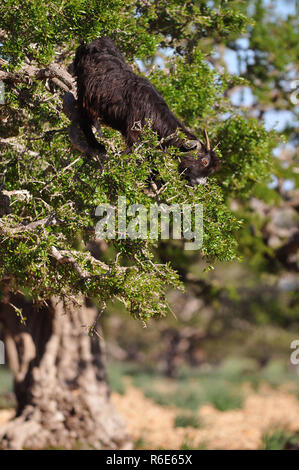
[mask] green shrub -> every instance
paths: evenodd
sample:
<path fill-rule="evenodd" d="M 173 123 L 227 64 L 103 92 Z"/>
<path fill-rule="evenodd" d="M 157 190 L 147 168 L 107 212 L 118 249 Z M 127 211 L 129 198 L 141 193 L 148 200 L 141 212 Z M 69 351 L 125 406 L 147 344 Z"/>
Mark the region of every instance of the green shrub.
<path fill-rule="evenodd" d="M 187 427 L 198 428 L 202 427 L 202 424 L 200 420 L 197 415 L 183 414 L 179 414 L 181 415 L 177 415 L 174 421 L 174 427 Z"/>
<path fill-rule="evenodd" d="M 120 394 L 124 394 L 125 392 L 125 386 L 123 380 L 123 373 L 122 368 L 118 365 L 115 364 L 112 366 L 107 367 L 107 376 L 109 385 L 112 391 L 116 392 Z"/>
<path fill-rule="evenodd" d="M 228 410 L 242 408 L 243 404 L 243 396 L 233 388 L 229 388 L 228 385 L 223 385 L 220 383 L 214 388 L 209 388 L 204 391 L 205 395 L 205 402 L 209 403 L 217 409 L 221 411 L 226 411 Z"/>
<path fill-rule="evenodd" d="M 4 366 L 0 366 L 0 394 L 8 393 L 13 391 L 13 377 L 11 372 L 5 367 Z"/>
<path fill-rule="evenodd" d="M 193 446 L 195 445 L 189 442 L 190 441 L 186 441 L 181 445 L 180 450 L 207 450 L 207 444 L 204 442 L 199 443 L 197 446 Z"/>
<path fill-rule="evenodd" d="M 262 441 L 261 450 L 283 450 L 288 442 L 290 444 L 295 444 L 299 445 L 299 436 L 293 434 L 289 431 L 282 429 L 277 428 L 277 429 L 270 431 L 266 432 L 262 437 Z"/>

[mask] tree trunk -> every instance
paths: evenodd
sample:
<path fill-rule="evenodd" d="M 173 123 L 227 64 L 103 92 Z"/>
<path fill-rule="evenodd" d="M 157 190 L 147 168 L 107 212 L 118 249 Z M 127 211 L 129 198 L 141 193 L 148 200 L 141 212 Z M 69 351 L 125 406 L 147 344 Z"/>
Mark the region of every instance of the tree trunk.
<path fill-rule="evenodd" d="M 96 332 L 92 337 L 88 333 L 88 328 L 95 322 L 97 310 L 87 303 L 67 305 L 57 299 L 51 299 L 47 306 L 36 308 L 20 296 L 9 298 L 10 303 L 23 309 L 23 315 L 26 319 L 26 324 L 22 324 L 14 309 L 9 303 L 1 304 L 0 319 L 3 323 L 7 357 L 15 379 L 15 391 L 17 402 L 17 410 L 15 419 L 0 428 L 0 447 L 8 449 L 77 448 L 91 448 L 101 449 L 120 448 L 124 449 L 131 448 L 130 440 L 122 420 L 117 414 L 109 400 L 109 391 L 106 379 L 100 340 Z"/>

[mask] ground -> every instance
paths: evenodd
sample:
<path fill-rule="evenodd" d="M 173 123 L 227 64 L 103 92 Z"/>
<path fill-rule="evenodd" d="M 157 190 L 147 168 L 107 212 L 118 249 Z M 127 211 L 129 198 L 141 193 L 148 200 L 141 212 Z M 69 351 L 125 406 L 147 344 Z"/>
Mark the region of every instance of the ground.
<path fill-rule="evenodd" d="M 204 405 L 196 412 L 202 425 L 202 429 L 195 429 L 191 427 L 174 427 L 175 418 L 178 414 L 178 409 L 158 405 L 143 395 L 142 391 L 130 385 L 123 396 L 114 392 L 113 399 L 116 407 L 126 420 L 130 433 L 141 448 L 154 449 L 180 449 L 184 447 L 190 448 L 225 449 L 259 449 L 262 445 L 262 437 L 272 429 L 281 428 L 294 433 L 299 433 L 299 403 L 295 396 L 289 393 L 264 386 L 258 393 L 249 393 L 245 400 L 243 409 L 223 411 L 216 410 L 212 405 Z"/>

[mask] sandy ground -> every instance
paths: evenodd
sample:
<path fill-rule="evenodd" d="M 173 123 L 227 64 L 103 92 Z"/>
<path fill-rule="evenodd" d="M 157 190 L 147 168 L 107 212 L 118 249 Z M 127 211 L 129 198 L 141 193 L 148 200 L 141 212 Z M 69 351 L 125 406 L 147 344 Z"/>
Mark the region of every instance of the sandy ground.
<path fill-rule="evenodd" d="M 199 448 L 203 446 L 209 449 L 258 449 L 261 445 L 261 438 L 264 432 L 278 427 L 287 429 L 293 432 L 299 432 L 299 402 L 296 397 L 285 391 L 271 389 L 265 386 L 260 389 L 258 394 L 252 392 L 248 394 L 243 409 L 221 412 L 208 405 L 201 407 L 198 413 L 199 418 L 203 425 L 200 429 L 189 428 L 174 428 L 174 419 L 178 414 L 182 414 L 182 410 L 160 406 L 144 396 L 142 391 L 132 386 L 128 386 L 124 395 L 113 393 L 112 398 L 115 406 L 126 422 L 134 441 L 139 441 L 139 447 L 147 449 L 180 449 L 184 444 L 186 448 Z M 0 410 L 0 426 L 14 416 L 14 410 Z"/>
<path fill-rule="evenodd" d="M 247 396 L 243 409 L 221 412 L 208 405 L 201 407 L 197 415 L 205 425 L 200 429 L 188 428 L 175 428 L 173 424 L 176 416 L 183 411 L 157 405 L 145 397 L 139 389 L 128 387 L 125 395 L 113 395 L 114 404 L 127 423 L 129 430 L 135 441 L 142 439 L 142 448 L 155 449 L 180 449 L 183 444 L 192 448 L 204 446 L 209 449 L 256 449 L 260 448 L 263 433 L 277 427 L 287 429 L 293 432 L 299 432 L 299 402 L 296 397 L 286 392 L 270 389 L 266 387 L 261 388 L 258 394 L 252 392 Z"/>

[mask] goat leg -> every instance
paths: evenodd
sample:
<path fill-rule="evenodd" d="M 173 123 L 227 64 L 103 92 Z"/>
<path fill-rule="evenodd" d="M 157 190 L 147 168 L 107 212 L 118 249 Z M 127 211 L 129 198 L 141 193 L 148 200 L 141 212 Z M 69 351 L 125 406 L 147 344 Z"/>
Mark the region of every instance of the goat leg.
<path fill-rule="evenodd" d="M 106 153 L 106 149 L 103 145 L 99 143 L 94 134 L 92 130 L 92 125 L 94 125 L 94 123 L 90 121 L 89 117 L 85 113 L 81 111 L 80 113 L 79 120 L 79 125 L 85 136 L 87 142 L 89 146 L 93 148 L 101 155 L 105 155 Z"/>

